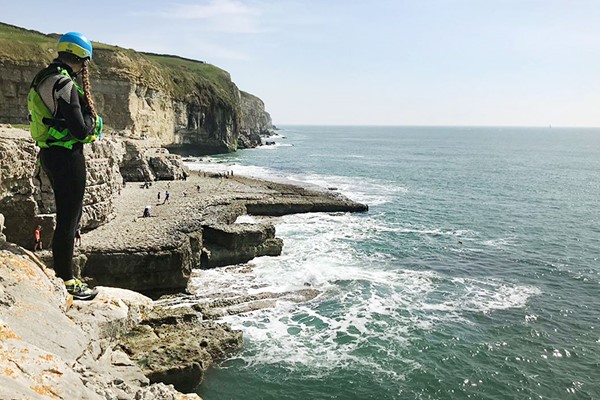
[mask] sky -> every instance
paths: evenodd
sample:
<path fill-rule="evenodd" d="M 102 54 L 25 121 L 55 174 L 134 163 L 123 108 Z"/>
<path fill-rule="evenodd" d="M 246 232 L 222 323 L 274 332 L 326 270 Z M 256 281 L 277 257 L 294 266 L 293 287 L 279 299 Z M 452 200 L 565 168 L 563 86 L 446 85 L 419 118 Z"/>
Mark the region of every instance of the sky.
<path fill-rule="evenodd" d="M 600 1 L 596 0 L 313 0 L 178 0 L 80 1 L 68 6 L 50 6 L 47 1 L 2 1 L 0 21 L 45 33 L 82 32 L 92 40 L 142 51 L 173 54 L 205 61 L 228 71 L 239 88 L 261 98 L 276 125 L 305 124 L 328 125 L 578 126 L 600 127 Z"/>

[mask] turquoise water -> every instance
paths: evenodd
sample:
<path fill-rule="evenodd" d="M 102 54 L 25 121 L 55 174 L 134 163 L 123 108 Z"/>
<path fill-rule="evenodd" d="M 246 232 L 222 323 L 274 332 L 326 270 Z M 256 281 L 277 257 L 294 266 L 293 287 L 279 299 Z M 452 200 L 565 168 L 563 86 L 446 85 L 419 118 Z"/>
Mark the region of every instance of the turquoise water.
<path fill-rule="evenodd" d="M 208 271 L 202 278 L 203 283 L 248 292 L 317 288 L 322 294 L 307 303 L 281 303 L 274 308 L 224 319 L 245 333 L 244 349 L 210 371 L 198 393 L 205 399 L 600 399 L 600 229 L 598 213 L 600 202 L 600 129 L 383 127 L 286 127 L 275 140 L 277 145 L 214 158 L 205 167 L 231 169 L 238 173 L 310 183 L 333 188 L 370 206 L 368 214 L 304 214 L 271 219 L 285 244 L 282 256 L 256 258 L 254 272 L 243 277 L 220 270 Z"/>

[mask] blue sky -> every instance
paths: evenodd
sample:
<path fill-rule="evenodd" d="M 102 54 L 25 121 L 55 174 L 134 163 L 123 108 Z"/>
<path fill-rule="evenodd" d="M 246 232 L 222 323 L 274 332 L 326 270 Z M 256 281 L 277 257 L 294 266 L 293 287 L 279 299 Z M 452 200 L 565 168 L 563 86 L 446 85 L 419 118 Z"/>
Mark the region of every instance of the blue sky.
<path fill-rule="evenodd" d="M 130 0 L 79 1 L 68 7 L 51 7 L 47 1 L 12 1 L 3 3 L 0 21 L 44 32 L 81 31 L 93 40 L 139 50 L 174 54 L 206 61 L 229 71 L 238 87 L 262 98 L 275 124 L 428 125 L 600 126 L 600 1 L 592 0 L 381 0 L 361 1 L 227 0 Z"/>

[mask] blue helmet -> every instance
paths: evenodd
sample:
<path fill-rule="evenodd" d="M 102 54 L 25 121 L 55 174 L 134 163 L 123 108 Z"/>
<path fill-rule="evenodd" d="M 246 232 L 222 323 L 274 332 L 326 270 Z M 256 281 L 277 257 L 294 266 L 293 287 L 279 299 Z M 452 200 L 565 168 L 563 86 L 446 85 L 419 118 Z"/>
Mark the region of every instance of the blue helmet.
<path fill-rule="evenodd" d="M 58 51 L 71 53 L 83 59 L 87 58 L 92 59 L 92 45 L 90 41 L 87 37 L 80 33 L 76 32 L 68 32 L 62 36 L 59 40 L 58 45 Z"/>

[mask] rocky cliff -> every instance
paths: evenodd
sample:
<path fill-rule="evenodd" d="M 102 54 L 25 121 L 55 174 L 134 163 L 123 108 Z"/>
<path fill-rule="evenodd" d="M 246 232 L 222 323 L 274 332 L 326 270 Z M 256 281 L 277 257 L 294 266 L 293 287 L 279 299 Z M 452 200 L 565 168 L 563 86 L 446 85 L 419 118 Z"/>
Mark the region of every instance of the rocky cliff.
<path fill-rule="evenodd" d="M 67 294 L 61 281 L 32 254 L 16 245 L 0 244 L 0 372 L 0 399 L 97 399 L 146 400 L 157 399 L 180 400 L 202 400 L 195 394 L 184 394 L 177 391 L 192 392 L 202 380 L 205 372 L 213 363 L 242 346 L 242 334 L 223 324 L 207 320 L 198 312 L 188 308 L 166 308 L 137 293 L 122 289 L 99 287 L 99 295 L 92 302 L 73 302 Z"/>
<path fill-rule="evenodd" d="M 159 179 L 173 180 L 181 178 L 188 174 L 179 156 L 169 154 L 166 149 L 155 147 L 148 141 L 143 141 L 109 136 L 100 141 L 84 147 L 87 172 L 87 181 L 81 225 L 84 231 L 98 227 L 114 217 L 114 202 L 124 177 L 128 181 L 153 181 Z M 33 231 L 38 224 L 43 225 L 42 240 L 47 246 L 50 242 L 55 222 L 55 207 L 53 193 L 49 180 L 37 162 L 38 149 L 25 130 L 4 127 L 0 125 L 0 211 L 5 217 L 5 234 L 8 240 L 26 247 L 31 247 L 33 242 Z"/>
<path fill-rule="evenodd" d="M 265 110 L 264 102 L 259 98 L 251 94 L 241 91 L 241 103 L 242 117 L 240 123 L 240 136 L 238 142 L 239 148 L 250 148 L 255 147 L 261 144 L 261 136 L 265 136 L 270 134 L 273 128 L 272 121 L 270 115 Z"/>
<path fill-rule="evenodd" d="M 32 231 L 38 223 L 43 226 L 42 237 L 44 243 L 49 244 L 53 230 L 55 207 L 52 189 L 49 181 L 37 162 L 38 150 L 30 139 L 26 131 L 14 131 L 9 134 L 0 131 L 0 212 L 5 215 L 6 235 L 9 241 L 21 244 L 29 247 L 32 240 Z M 112 202 L 116 185 L 122 181 L 119 168 L 119 162 L 123 152 L 115 140 L 105 140 L 85 147 L 88 180 L 84 200 L 84 205 L 81 223 L 84 230 L 94 228 L 113 218 L 113 207 Z"/>
<path fill-rule="evenodd" d="M 130 137 L 149 137 L 158 139 L 163 146 L 170 146 L 199 154 L 209 154 L 236 151 L 240 137 L 245 147 L 252 147 L 260 143 L 255 136 L 272 128 L 270 117 L 264 110 L 264 104 L 256 97 L 239 91 L 227 72 L 207 63 L 173 56 L 150 54 L 94 42 L 94 60 L 92 74 L 93 95 L 99 111 L 108 126 Z M 37 71 L 51 61 L 55 54 L 56 35 L 46 35 L 0 23 L 0 123 L 27 123 L 26 96 L 32 79 Z"/>

